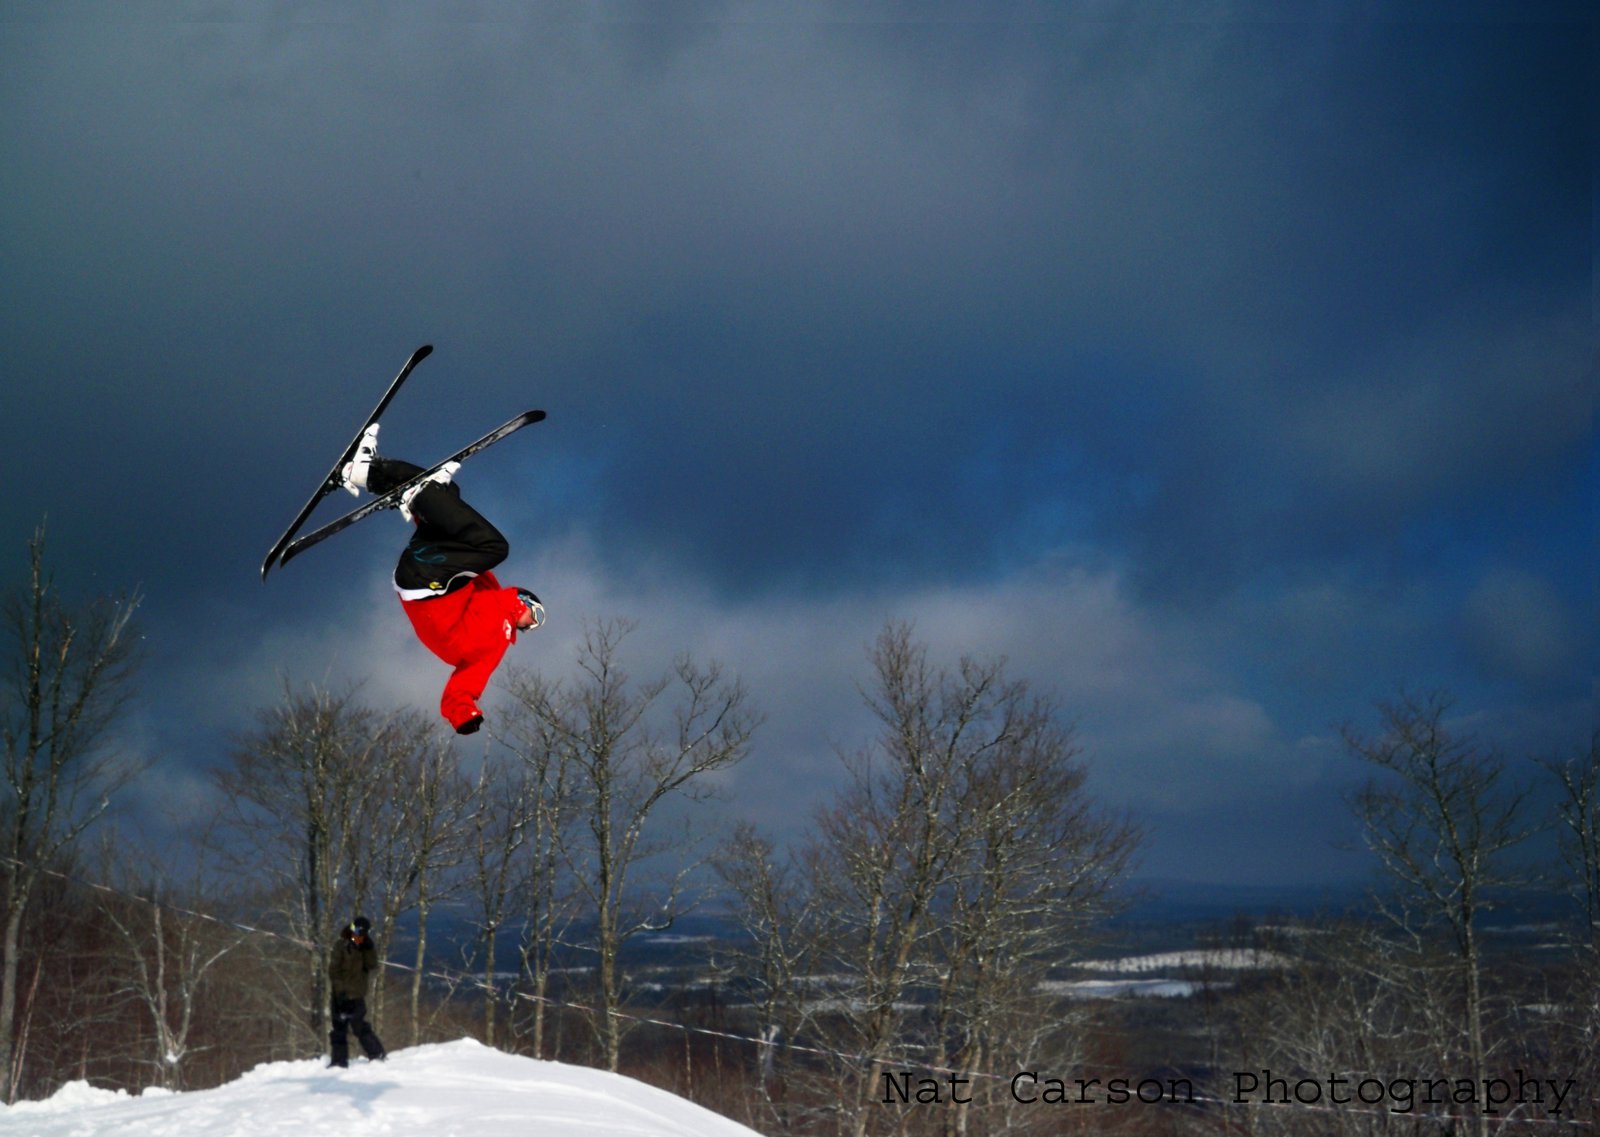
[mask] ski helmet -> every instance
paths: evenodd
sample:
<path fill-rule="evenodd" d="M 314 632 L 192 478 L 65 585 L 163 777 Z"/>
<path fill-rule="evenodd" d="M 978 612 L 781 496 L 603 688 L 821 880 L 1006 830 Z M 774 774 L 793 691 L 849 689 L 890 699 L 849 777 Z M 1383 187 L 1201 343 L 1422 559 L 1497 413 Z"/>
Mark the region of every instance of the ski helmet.
<path fill-rule="evenodd" d="M 537 596 L 532 591 L 519 587 L 516 591 L 517 598 L 531 614 L 532 620 L 531 627 L 537 627 L 541 625 L 544 619 L 544 610 Z"/>

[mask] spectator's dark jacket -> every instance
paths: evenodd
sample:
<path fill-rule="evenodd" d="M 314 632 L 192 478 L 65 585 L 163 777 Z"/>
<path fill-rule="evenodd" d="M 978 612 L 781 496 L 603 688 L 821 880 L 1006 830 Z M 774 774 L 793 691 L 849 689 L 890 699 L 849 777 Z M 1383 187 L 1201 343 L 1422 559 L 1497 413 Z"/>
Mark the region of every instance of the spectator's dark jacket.
<path fill-rule="evenodd" d="M 331 952 L 328 968 L 331 997 L 335 999 L 366 999 L 370 984 L 370 976 L 379 966 L 375 946 L 369 936 L 359 948 L 346 932 L 345 936 Z"/>

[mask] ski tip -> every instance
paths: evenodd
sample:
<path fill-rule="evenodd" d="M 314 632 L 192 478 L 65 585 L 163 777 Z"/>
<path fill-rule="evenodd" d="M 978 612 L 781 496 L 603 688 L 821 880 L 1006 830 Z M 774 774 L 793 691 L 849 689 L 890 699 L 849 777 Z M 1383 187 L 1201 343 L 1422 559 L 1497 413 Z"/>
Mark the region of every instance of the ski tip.
<path fill-rule="evenodd" d="M 419 361 L 432 353 L 434 347 L 430 344 L 422 344 L 413 355 L 413 359 Z"/>

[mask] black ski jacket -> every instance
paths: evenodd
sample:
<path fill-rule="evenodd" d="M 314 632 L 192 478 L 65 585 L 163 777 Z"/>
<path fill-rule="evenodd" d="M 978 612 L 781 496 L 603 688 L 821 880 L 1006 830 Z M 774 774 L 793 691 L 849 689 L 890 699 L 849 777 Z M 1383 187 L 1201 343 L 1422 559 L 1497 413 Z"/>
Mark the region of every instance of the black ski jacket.
<path fill-rule="evenodd" d="M 379 967 L 375 946 L 369 936 L 359 948 L 350 938 L 343 939 L 331 952 L 327 970 L 330 982 L 330 996 L 335 999 L 365 999 L 370 985 L 370 977 Z"/>

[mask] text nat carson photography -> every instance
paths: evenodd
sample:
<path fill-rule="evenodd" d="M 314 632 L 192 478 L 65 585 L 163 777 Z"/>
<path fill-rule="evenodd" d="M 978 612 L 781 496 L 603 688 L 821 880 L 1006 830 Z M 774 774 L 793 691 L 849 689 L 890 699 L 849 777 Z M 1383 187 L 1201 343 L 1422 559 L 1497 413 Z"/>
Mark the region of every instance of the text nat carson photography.
<path fill-rule="evenodd" d="M 1216 1091 L 1200 1092 L 1189 1079 L 1061 1078 L 1034 1071 L 1020 1071 L 1009 1078 L 1009 1097 L 1018 1104 L 1046 1106 L 1095 1105 L 1196 1105 L 1215 1104 L 1364 1109 L 1399 1114 L 1470 1111 L 1493 1117 L 1514 1109 L 1537 1108 L 1552 1116 L 1560 1116 L 1578 1085 L 1574 1078 L 1539 1076 L 1514 1069 L 1509 1077 L 1474 1078 L 1424 1075 L 1397 1077 L 1351 1074 L 1318 1076 L 1286 1075 L 1266 1069 L 1231 1073 Z M 882 1076 L 882 1105 L 971 1105 L 975 1079 L 951 1072 L 937 1075 L 886 1071 Z"/>

